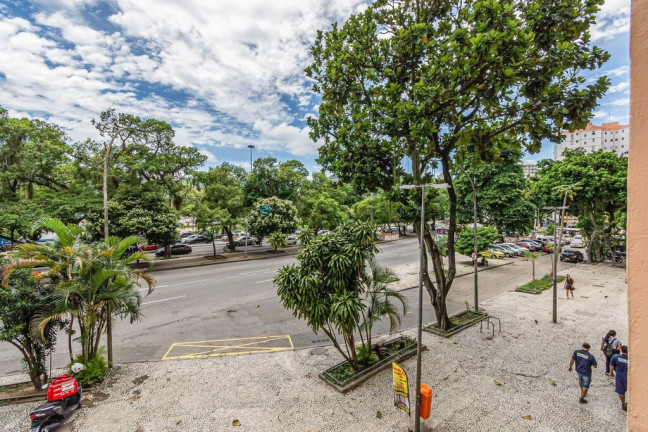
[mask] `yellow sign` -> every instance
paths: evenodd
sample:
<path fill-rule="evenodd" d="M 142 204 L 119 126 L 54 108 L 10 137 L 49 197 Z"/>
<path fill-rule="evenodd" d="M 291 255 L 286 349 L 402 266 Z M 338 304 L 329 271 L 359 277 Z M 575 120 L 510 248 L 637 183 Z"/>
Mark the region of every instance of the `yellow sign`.
<path fill-rule="evenodd" d="M 411 416 L 410 410 L 409 395 L 408 378 L 406 373 L 401 366 L 394 362 L 392 363 L 393 369 L 393 378 L 394 400 L 394 405 L 399 409 L 404 411 Z"/>

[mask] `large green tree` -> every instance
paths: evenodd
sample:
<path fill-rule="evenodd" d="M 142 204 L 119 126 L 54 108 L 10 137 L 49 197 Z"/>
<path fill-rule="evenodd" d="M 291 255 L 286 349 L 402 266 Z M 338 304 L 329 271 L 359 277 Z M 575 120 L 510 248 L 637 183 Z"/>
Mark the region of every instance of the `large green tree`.
<path fill-rule="evenodd" d="M 578 225 L 587 239 L 587 259 L 591 261 L 594 251 L 596 256 L 600 250 L 605 248 L 606 242 L 618 226 L 616 217 L 626 212 L 627 203 L 627 157 L 619 156 L 612 152 L 599 151 L 587 154 L 581 149 L 573 151 L 565 151 L 563 160 L 544 165 L 538 172 L 537 179 L 532 185 L 531 190 L 536 200 L 543 206 L 562 206 L 565 202 L 568 208 L 566 213 L 578 215 L 579 220 Z"/>
<path fill-rule="evenodd" d="M 272 197 L 257 200 L 252 206 L 246 219 L 247 227 L 251 235 L 258 237 L 260 239 L 276 232 L 286 234 L 294 232 L 300 224 L 298 218 L 297 209 L 291 201 Z M 262 207 L 269 209 L 269 214 L 265 214 L 261 211 Z"/>
<path fill-rule="evenodd" d="M 214 217 L 222 226 L 227 236 L 230 250 L 235 250 L 234 238 L 232 233 L 238 223 L 242 221 L 243 216 L 248 212 L 250 207 L 246 203 L 245 194 L 242 186 L 246 178 L 246 172 L 241 168 L 228 163 L 224 163 L 218 166 L 210 168 L 208 171 L 196 174 L 196 181 L 204 193 L 202 202 L 206 207 L 205 211 L 213 210 L 209 217 Z"/>
<path fill-rule="evenodd" d="M 432 276 L 424 259 L 423 277 L 441 329 L 452 327 L 447 313 L 446 299 L 456 273 L 454 237 L 457 223 L 457 199 L 452 174 L 453 158 L 470 150 L 477 153 L 482 161 L 496 160 L 503 150 L 511 148 L 537 152 L 544 139 L 559 141 L 561 129 L 583 128 L 610 82 L 605 76 L 588 83 L 579 72 L 598 68 L 610 55 L 590 43 L 589 29 L 603 0 L 552 1 L 548 0 L 451 0 L 436 2 L 378 0 L 362 12 L 318 35 L 312 49 L 313 62 L 305 71 L 314 82 L 312 90 L 321 97 L 319 116 L 308 120 L 312 139 L 322 141 L 319 163 L 344 181 L 354 183 L 359 190 L 390 189 L 398 176 L 416 184 L 431 183 L 430 165 L 434 159 L 439 159 L 444 182 L 449 185 L 448 270 L 444 271 L 438 249 L 430 232 L 421 233 L 434 263 Z"/>
<path fill-rule="evenodd" d="M 307 180 L 308 172 L 302 163 L 296 160 L 289 160 L 284 162 L 280 162 L 276 159 L 271 157 L 259 158 L 254 161 L 252 170 L 245 183 L 244 187 L 248 204 L 262 198 L 276 197 L 282 199 L 294 201 L 301 195 L 302 189 L 306 186 Z"/>
<path fill-rule="evenodd" d="M 457 166 L 462 167 L 453 173 L 455 190 L 458 198 L 457 212 L 458 222 L 464 224 L 473 224 L 473 193 L 468 175 L 473 179 L 477 197 L 477 217 L 479 223 L 493 225 L 501 232 L 518 232 L 525 233 L 533 230 L 535 209 L 534 205 L 526 199 L 525 192 L 528 184 L 520 164 L 522 152 L 518 149 L 503 150 L 498 159 L 489 163 L 483 163 L 475 158 L 457 162 Z"/>

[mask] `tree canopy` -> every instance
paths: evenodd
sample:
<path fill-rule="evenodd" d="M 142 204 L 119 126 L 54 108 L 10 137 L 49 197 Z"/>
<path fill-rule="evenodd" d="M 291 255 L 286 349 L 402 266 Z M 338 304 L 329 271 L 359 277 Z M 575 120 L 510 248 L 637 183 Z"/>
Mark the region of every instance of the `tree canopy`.
<path fill-rule="evenodd" d="M 424 184 L 431 180 L 428 168 L 434 159 L 440 160 L 444 183 L 449 185 L 448 271 L 441 270 L 439 255 L 429 231 L 424 234 L 435 265 L 434 283 L 424 267 L 424 280 L 441 328 L 446 329 L 452 325 L 447 315 L 445 300 L 456 273 L 454 260 L 457 204 L 451 171 L 455 156 L 463 156 L 470 149 L 484 161 L 496 160 L 504 149 L 539 150 L 543 140 L 559 141 L 561 129 L 584 127 L 610 81 L 604 76 L 588 83 L 579 71 L 599 68 L 610 57 L 606 52 L 590 44 L 589 31 L 602 0 L 577 0 L 569 2 L 551 2 L 544 0 L 453 0 L 433 2 L 379 0 L 341 25 L 334 24 L 327 32 L 320 31 L 312 48 L 313 63 L 305 69 L 307 76 L 314 81 L 313 91 L 320 96 L 319 115 L 308 119 L 312 140 L 322 140 L 319 161 L 323 167 L 360 190 L 390 189 L 401 177 L 408 183 Z"/>

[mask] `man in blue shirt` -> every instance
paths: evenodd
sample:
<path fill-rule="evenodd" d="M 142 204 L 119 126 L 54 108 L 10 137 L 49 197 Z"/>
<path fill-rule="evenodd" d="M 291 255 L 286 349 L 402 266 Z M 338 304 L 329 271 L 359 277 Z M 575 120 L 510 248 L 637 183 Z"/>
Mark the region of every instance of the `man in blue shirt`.
<path fill-rule="evenodd" d="M 581 388 L 581 393 L 579 401 L 581 403 L 587 403 L 586 397 L 591 381 L 592 367 L 597 368 L 597 363 L 595 357 L 589 352 L 590 346 L 587 342 L 583 343 L 582 348 L 573 352 L 568 369 L 571 373 L 574 362 L 576 365 L 576 371 L 578 375 L 580 390 Z"/>
<path fill-rule="evenodd" d="M 615 392 L 618 394 L 621 401 L 623 410 L 627 412 L 627 405 L 625 401 L 625 395 L 627 388 L 628 352 L 628 347 L 625 345 L 621 345 L 621 354 L 616 354 L 611 357 L 610 366 L 611 372 L 616 376 L 615 387 Z"/>

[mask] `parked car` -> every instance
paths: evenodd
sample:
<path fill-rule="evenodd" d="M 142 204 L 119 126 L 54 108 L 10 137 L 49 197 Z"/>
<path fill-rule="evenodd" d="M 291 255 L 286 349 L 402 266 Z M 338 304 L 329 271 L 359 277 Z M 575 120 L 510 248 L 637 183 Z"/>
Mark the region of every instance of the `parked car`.
<path fill-rule="evenodd" d="M 519 256 L 524 255 L 524 251 L 523 249 L 516 246 L 515 247 L 511 245 L 502 243 L 504 244 L 500 244 L 496 246 L 498 246 L 509 252 L 509 256 Z"/>
<path fill-rule="evenodd" d="M 507 258 L 513 255 L 515 255 L 515 253 L 507 248 L 504 247 L 500 245 L 492 245 L 491 248 L 491 250 L 495 251 L 499 251 L 503 253 L 506 258 L 507 256 Z"/>
<path fill-rule="evenodd" d="M 184 232 L 180 234 L 180 238 L 182 239 L 192 235 L 195 233 L 192 232 Z"/>
<path fill-rule="evenodd" d="M 491 249 L 479 252 L 479 256 L 486 258 L 504 258 L 505 254 L 502 252 L 498 250 L 492 249 Z"/>
<path fill-rule="evenodd" d="M 286 237 L 286 241 L 287 245 L 297 245 L 298 241 L 298 240 L 296 235 L 290 235 Z"/>
<path fill-rule="evenodd" d="M 186 244 L 203 243 L 209 243 L 211 242 L 211 238 L 207 236 L 201 234 L 199 235 L 193 235 L 186 237 L 181 240 L 181 242 Z"/>
<path fill-rule="evenodd" d="M 236 230 L 232 232 L 232 236 L 235 237 L 246 235 L 247 235 L 247 232 L 240 230 Z"/>
<path fill-rule="evenodd" d="M 239 236 L 241 237 L 237 237 L 234 241 L 235 246 L 245 246 L 247 240 L 247 245 L 260 245 L 261 241 L 255 237 L 251 236 Z"/>
<path fill-rule="evenodd" d="M 522 241 L 517 241 L 515 244 L 529 250 L 530 251 L 540 251 L 541 249 L 541 245 L 531 240 L 520 240 Z"/>
<path fill-rule="evenodd" d="M 584 247 L 584 240 L 583 236 L 579 235 L 576 235 L 571 241 L 570 246 L 573 247 L 581 248 Z"/>
<path fill-rule="evenodd" d="M 154 251 L 161 247 L 159 246 L 161 245 L 153 244 L 138 244 L 138 246 L 139 250 L 145 252 Z"/>
<path fill-rule="evenodd" d="M 502 246 L 506 246 L 510 248 L 511 250 L 515 251 L 517 255 L 522 256 L 523 256 L 526 250 L 526 249 L 516 244 L 512 243 L 503 243 Z"/>
<path fill-rule="evenodd" d="M 319 231 L 318 231 L 317 235 L 322 235 L 322 236 L 326 235 L 330 235 L 332 233 L 328 230 L 321 230 Z"/>
<path fill-rule="evenodd" d="M 560 261 L 565 261 L 579 263 L 577 262 L 581 262 L 584 260 L 584 256 L 582 252 L 573 250 L 563 250 L 560 255 Z"/>
<path fill-rule="evenodd" d="M 174 255 L 188 254 L 192 252 L 192 248 L 189 246 L 185 244 L 179 243 L 177 243 L 171 246 L 171 254 Z M 155 251 L 155 256 L 164 256 L 165 251 L 165 247 L 161 247 Z"/>

